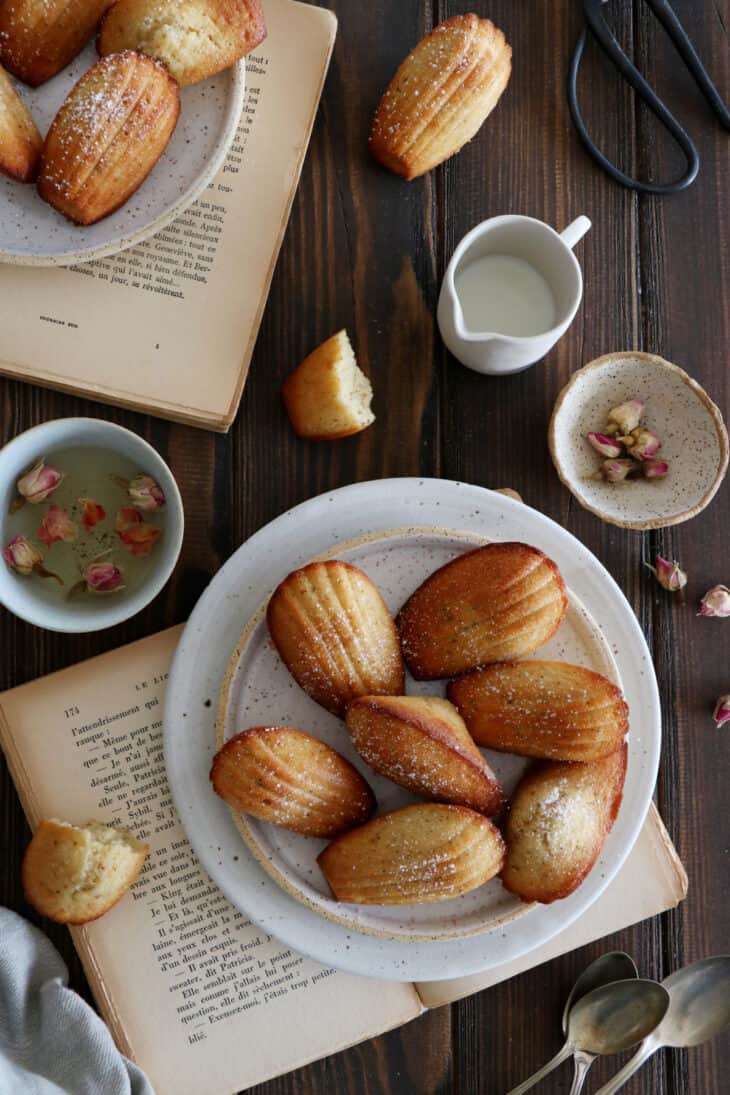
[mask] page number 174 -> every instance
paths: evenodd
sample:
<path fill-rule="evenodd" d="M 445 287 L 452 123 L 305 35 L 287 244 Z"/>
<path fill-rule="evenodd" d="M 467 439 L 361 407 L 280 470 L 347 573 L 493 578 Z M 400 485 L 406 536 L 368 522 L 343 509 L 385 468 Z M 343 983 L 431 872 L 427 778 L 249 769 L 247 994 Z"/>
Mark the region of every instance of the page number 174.
<path fill-rule="evenodd" d="M 65 710 L 64 713 L 66 719 L 71 718 L 80 714 L 78 706 L 73 705 Z"/>

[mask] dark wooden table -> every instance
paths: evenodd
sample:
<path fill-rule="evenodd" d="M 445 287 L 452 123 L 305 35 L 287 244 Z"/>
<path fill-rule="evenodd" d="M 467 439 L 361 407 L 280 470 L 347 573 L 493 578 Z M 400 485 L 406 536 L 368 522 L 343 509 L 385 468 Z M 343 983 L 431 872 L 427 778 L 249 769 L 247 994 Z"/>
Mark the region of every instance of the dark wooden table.
<path fill-rule="evenodd" d="M 562 1001 L 579 970 L 601 951 L 620 946 L 634 955 L 644 975 L 660 978 L 687 961 L 728 950 L 730 891 L 728 808 L 730 737 L 711 722 L 712 701 L 730 688 L 730 623 L 696 619 L 697 598 L 716 581 L 730 583 L 728 484 L 707 510 L 688 525 L 644 535 L 611 528 L 581 509 L 557 481 L 546 447 L 547 422 L 557 393 L 575 369 L 606 351 L 628 349 L 654 350 L 690 370 L 726 412 L 730 407 L 730 204 L 728 200 L 730 145 L 642 0 L 607 6 L 622 41 L 698 139 L 703 165 L 699 181 L 689 193 L 669 199 L 638 198 L 612 184 L 588 159 L 571 128 L 564 92 L 568 60 L 579 29 L 579 1 L 499 0 L 477 5 L 505 30 L 514 48 L 514 76 L 503 101 L 475 142 L 425 179 L 406 184 L 380 170 L 367 158 L 366 139 L 372 111 L 401 58 L 436 21 L 469 8 L 467 3 L 335 0 L 341 26 L 330 75 L 239 415 L 228 436 L 220 437 L 2 380 L 2 441 L 47 418 L 86 413 L 118 421 L 146 436 L 169 460 L 183 492 L 188 524 L 182 558 L 171 584 L 150 608 L 125 625 L 100 635 L 63 637 L 37 631 L 3 612 L 0 616 L 0 687 L 12 686 L 185 619 L 213 573 L 247 536 L 288 507 L 329 488 L 376 477 L 421 474 L 520 490 L 526 501 L 571 529 L 609 569 L 631 600 L 653 650 L 664 706 L 664 748 L 656 800 L 691 877 L 689 899 L 677 911 L 551 963 L 395 1032 L 256 1089 L 258 1095 L 417 1093 L 421 1095 L 501 1095 L 557 1050 Z M 446 262 L 461 236 L 484 217 L 507 212 L 530 214 L 561 228 L 581 212 L 590 215 L 595 227 L 578 249 L 585 273 L 587 296 L 575 325 L 551 355 L 534 369 L 507 379 L 481 378 L 449 358 L 433 322 L 438 288 Z M 278 398 L 279 385 L 306 352 L 344 325 L 375 388 L 377 423 L 360 437 L 332 444 L 306 444 L 294 439 Z M 606 150 L 630 171 L 666 177 L 678 167 L 675 151 L 592 47 L 582 85 L 586 114 Z M 701 1049 L 657 1056 L 625 1089 L 628 1095 L 720 1095 L 730 1090 L 730 1038 Z M 675 0 L 675 6 L 724 92 L 730 96 L 730 0 Z M 5 770 L 0 791 L 4 847 L 0 901 L 33 918 L 21 895 L 18 866 L 29 835 Z M 683 604 L 662 592 L 640 563 L 657 552 L 680 559 L 691 578 Z M 44 924 L 71 967 L 74 987 L 88 991 L 65 930 Z M 568 1092 L 567 1068 L 542 1086 L 546 1092 Z M 616 1067 L 596 1065 L 592 1089 Z"/>

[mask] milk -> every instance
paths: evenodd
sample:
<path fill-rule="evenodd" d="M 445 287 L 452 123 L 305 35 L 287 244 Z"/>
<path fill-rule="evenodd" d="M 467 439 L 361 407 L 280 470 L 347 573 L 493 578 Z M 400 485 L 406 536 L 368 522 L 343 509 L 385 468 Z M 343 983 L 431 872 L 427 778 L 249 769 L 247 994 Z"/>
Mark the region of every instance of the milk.
<path fill-rule="evenodd" d="M 491 254 L 475 259 L 457 270 L 454 277 L 454 285 L 461 307 L 466 328 L 474 332 L 492 332 L 515 337 L 531 337 L 548 331 L 556 325 L 557 319 L 556 303 L 550 286 L 537 269 L 524 259 L 508 255 Z"/>

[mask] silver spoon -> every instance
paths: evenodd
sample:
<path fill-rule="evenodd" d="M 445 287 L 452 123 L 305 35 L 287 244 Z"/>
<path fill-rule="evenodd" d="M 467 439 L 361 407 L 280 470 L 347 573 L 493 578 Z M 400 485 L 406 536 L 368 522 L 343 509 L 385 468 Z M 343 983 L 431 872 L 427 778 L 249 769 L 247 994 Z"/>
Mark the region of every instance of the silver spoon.
<path fill-rule="evenodd" d="M 666 978 L 661 984 L 669 993 L 669 1007 L 661 1023 L 643 1042 L 638 1051 L 610 1082 L 602 1087 L 596 1095 L 612 1095 L 620 1089 L 629 1077 L 641 1067 L 650 1056 L 662 1047 L 685 1048 L 698 1045 L 715 1037 L 730 1023 L 730 955 L 706 959 L 685 967 Z"/>
<path fill-rule="evenodd" d="M 563 1033 L 567 1035 L 569 1013 L 574 1004 L 581 998 L 602 985 L 624 980 L 638 979 L 638 970 L 632 958 L 624 952 L 609 952 L 590 963 L 577 979 L 565 1003 L 562 1018 Z M 585 1052 L 581 1054 L 582 1062 L 579 1066 L 578 1059 L 574 1060 L 574 1084 L 580 1068 L 585 1076 L 596 1057 Z"/>
<path fill-rule="evenodd" d="M 629 979 L 598 987 L 575 1003 L 569 1013 L 566 1043 L 556 1056 L 530 1078 L 507 1094 L 520 1095 L 535 1085 L 570 1056 L 575 1056 L 576 1068 L 570 1095 L 579 1094 L 594 1056 L 621 1052 L 647 1036 L 662 1020 L 669 1004 L 669 994 L 663 987 L 651 980 Z"/>

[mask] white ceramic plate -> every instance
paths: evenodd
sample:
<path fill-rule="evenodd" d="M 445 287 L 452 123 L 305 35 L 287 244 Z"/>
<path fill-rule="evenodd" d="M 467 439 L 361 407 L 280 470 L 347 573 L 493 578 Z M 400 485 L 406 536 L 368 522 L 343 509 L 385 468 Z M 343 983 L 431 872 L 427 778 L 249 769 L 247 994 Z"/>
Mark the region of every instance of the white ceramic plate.
<path fill-rule="evenodd" d="M 315 859 L 328 842 L 299 836 L 232 810 L 233 820 L 251 851 L 270 875 L 294 897 L 327 918 L 354 931 L 411 942 L 457 938 L 487 932 L 524 914 L 530 907 L 509 894 L 496 879 L 459 898 L 430 905 L 393 907 L 340 904 L 333 899 Z M 258 725 L 285 725 L 308 730 L 347 757 L 359 769 L 376 794 L 379 814 L 420 800 L 372 771 L 353 749 L 343 722 L 316 704 L 292 679 L 269 638 L 264 603 L 248 625 L 230 663 L 219 706 L 216 747 L 243 729 Z M 403 529 L 364 539 L 351 545 L 336 544 L 327 554 L 359 566 L 377 585 L 393 615 L 425 578 L 456 556 L 484 542 L 484 538 L 465 540 L 463 536 L 430 530 Z M 568 613 L 556 636 L 540 650 L 537 656 L 584 665 L 621 683 L 604 635 L 572 594 Z M 484 755 L 510 796 L 529 762 L 515 756 L 484 750 Z M 408 694 L 445 695 L 445 682 L 415 682 L 408 676 L 406 690 Z"/>
<path fill-rule="evenodd" d="M 94 225 L 83 227 L 74 225 L 40 199 L 34 184 L 22 184 L 0 176 L 0 262 L 24 265 L 63 266 L 111 255 L 138 243 L 162 229 L 198 197 L 222 165 L 234 137 L 242 108 L 245 89 L 245 63 L 240 64 L 203 82 L 181 89 L 181 110 L 175 132 L 165 152 L 141 187 L 120 210 Z M 93 41 L 58 76 L 35 90 L 13 82 L 32 113 L 43 136 L 46 132 L 59 108 L 76 81 L 99 59 Z"/>
<path fill-rule="evenodd" d="M 656 776 L 660 744 L 660 709 L 653 667 L 640 628 L 621 591 L 591 553 L 557 524 L 520 503 L 481 488 L 438 480 L 402 479 L 359 484 L 314 499 L 281 516 L 243 544 L 213 580 L 199 602 L 185 630 L 172 667 L 164 711 L 164 735 L 167 770 L 177 809 L 193 846 L 206 870 L 232 903 L 266 931 L 320 962 L 365 975 L 401 980 L 436 980 L 479 972 L 514 959 L 543 944 L 589 908 L 624 862 L 644 822 Z M 536 544 L 557 562 L 571 591 L 597 622 L 616 666 L 631 712 L 629 765 L 622 809 L 597 865 L 573 896 L 549 906 L 536 906 L 485 933 L 444 940 L 409 942 L 365 934 L 328 919 L 289 895 L 248 852 L 226 806 L 210 789 L 208 774 L 215 747 L 216 706 L 230 656 L 250 619 L 283 575 L 310 559 L 330 551 L 334 545 L 403 527 L 455 530 L 471 538 L 520 541 Z"/>

